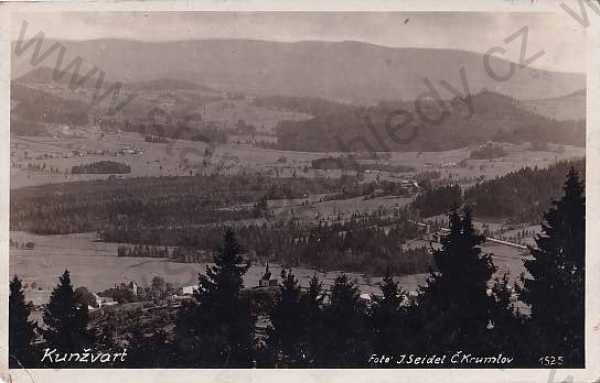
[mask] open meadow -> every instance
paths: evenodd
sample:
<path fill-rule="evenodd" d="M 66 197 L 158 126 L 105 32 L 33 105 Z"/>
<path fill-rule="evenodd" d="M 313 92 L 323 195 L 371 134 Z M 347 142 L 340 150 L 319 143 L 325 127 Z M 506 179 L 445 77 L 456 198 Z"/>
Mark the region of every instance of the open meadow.
<path fill-rule="evenodd" d="M 206 174 L 228 175 L 246 173 L 251 174 L 258 173 L 274 177 L 339 177 L 343 174 L 356 174 L 354 170 L 324 169 L 313 169 L 311 161 L 322 158 L 341 157 L 342 153 L 295 152 L 261 148 L 254 145 L 232 143 L 211 145 L 202 142 L 182 140 L 172 140 L 168 143 L 148 143 L 140 133 L 124 132 L 117 134 L 103 133 L 99 130 L 87 129 L 85 136 L 61 137 L 11 137 L 11 189 L 44 184 L 109 178 L 107 174 L 70 174 L 73 166 L 108 160 L 125 164 L 131 167 L 131 173 L 118 175 L 118 177 L 146 177 Z M 542 168 L 561 160 L 579 158 L 585 155 L 585 148 L 563 145 L 551 151 L 530 151 L 527 144 L 519 145 L 507 145 L 507 156 L 487 160 L 469 159 L 470 147 L 440 152 L 415 152 L 379 153 L 377 160 L 370 159 L 368 153 L 356 153 L 360 163 L 376 166 L 404 166 L 413 169 L 402 174 L 380 170 L 369 170 L 362 172 L 363 181 L 384 180 L 393 181 L 425 172 L 439 171 L 441 179 L 449 179 L 456 183 L 468 185 L 480 179 L 491 179 L 526 166 Z"/>
<path fill-rule="evenodd" d="M 11 248 L 9 260 L 10 275 L 16 274 L 24 281 L 26 297 L 36 305 L 46 304 L 51 292 L 58 282 L 58 277 L 65 269 L 69 269 L 75 287 L 84 286 L 94 292 L 98 292 L 118 284 L 133 281 L 142 286 L 149 286 L 153 276 L 158 276 L 178 287 L 196 285 L 199 273 L 205 273 L 207 263 L 185 263 L 173 262 L 166 259 L 117 257 L 117 247 L 123 244 L 99 242 L 95 233 L 86 233 L 62 235 L 37 235 L 21 232 L 11 232 L 11 239 L 21 242 L 33 242 L 36 246 L 31 250 Z M 505 272 L 510 272 L 512 281 L 524 270 L 522 262 L 523 256 L 522 251 L 505 246 L 487 243 L 482 247 L 483 251 L 493 253 L 493 258 L 498 269 L 497 276 L 501 276 Z M 293 270 L 302 287 L 307 287 L 311 277 L 316 274 L 327 288 L 331 286 L 334 279 L 341 273 L 336 271 L 324 272 L 308 268 L 298 267 Z M 346 272 L 349 278 L 356 281 L 362 293 L 381 295 L 379 284 L 382 278 L 359 273 Z M 419 285 L 424 285 L 427 274 L 414 274 L 401 276 L 395 278 L 405 291 L 416 291 Z M 244 278 L 245 287 L 256 287 L 265 270 L 265 264 L 257 264 L 252 266 Z M 274 277 L 279 277 L 282 268 L 277 264 L 271 263 L 269 267 Z M 413 241 L 412 246 L 429 246 L 429 241 Z"/>

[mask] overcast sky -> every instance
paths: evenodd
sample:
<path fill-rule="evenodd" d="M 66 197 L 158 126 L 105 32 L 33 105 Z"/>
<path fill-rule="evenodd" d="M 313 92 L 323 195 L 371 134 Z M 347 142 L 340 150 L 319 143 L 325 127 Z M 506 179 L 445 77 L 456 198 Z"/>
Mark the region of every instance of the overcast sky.
<path fill-rule="evenodd" d="M 236 38 L 283 41 L 321 40 L 336 41 L 353 40 L 393 47 L 415 47 L 459 49 L 483 53 L 495 46 L 503 46 L 508 52 L 502 58 L 518 61 L 521 47 L 520 38 L 507 45 L 502 40 L 525 26 L 529 27 L 528 57 L 542 50 L 546 53 L 530 65 L 540 68 L 570 72 L 585 72 L 585 30 L 564 14 L 540 13 L 335 13 L 279 13 L 275 12 L 229 13 L 199 12 L 105 13 L 28 13 L 13 20 L 12 29 L 13 39 L 18 39 L 22 18 L 29 22 L 26 39 L 41 30 L 50 38 L 81 40 L 103 38 L 120 38 L 151 41 L 221 38 Z"/>

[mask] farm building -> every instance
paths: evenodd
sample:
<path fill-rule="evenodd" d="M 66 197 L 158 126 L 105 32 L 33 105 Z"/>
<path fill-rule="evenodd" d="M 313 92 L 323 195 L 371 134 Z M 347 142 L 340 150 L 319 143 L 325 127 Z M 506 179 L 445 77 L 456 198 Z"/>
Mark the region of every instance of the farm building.
<path fill-rule="evenodd" d="M 179 289 L 181 290 L 177 291 L 181 294 L 178 295 L 193 295 L 195 290 L 196 290 L 200 287 L 197 285 L 192 285 L 188 286 L 185 286 Z"/>

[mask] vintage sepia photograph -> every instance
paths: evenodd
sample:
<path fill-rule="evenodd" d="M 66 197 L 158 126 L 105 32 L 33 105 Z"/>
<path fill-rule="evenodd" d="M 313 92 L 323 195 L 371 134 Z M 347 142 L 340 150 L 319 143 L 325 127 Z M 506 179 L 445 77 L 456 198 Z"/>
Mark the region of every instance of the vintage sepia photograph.
<path fill-rule="evenodd" d="M 10 369 L 578 369 L 589 367 L 586 326 L 586 131 L 588 47 L 581 9 L 591 16 L 600 6 L 576 1 L 555 12 L 247 11 L 128 11 L 90 10 L 12 13 L 10 20 L 10 157 L 8 233 L 8 364 Z"/>

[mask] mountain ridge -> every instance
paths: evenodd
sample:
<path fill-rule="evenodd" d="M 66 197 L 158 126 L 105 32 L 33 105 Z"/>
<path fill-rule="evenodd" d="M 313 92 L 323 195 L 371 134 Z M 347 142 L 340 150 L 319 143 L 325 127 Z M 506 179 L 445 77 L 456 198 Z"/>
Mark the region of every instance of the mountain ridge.
<path fill-rule="evenodd" d="M 393 48 L 355 41 L 337 42 L 308 41 L 292 42 L 280 42 L 260 40 L 214 39 L 167 42 L 142 42 L 134 40 L 101 39 L 80 41 L 45 40 L 42 52 L 56 41 L 65 47 L 64 67 L 75 57 L 81 57 L 87 65 L 99 67 L 111 81 L 133 82 L 144 81 L 164 77 L 195 82 L 213 88 L 263 95 L 294 95 L 325 98 L 337 101 L 370 104 L 388 100 L 408 100 L 417 98 L 429 90 L 424 78 L 430 81 L 443 98 L 451 98 L 452 94 L 439 84 L 445 81 L 464 93 L 467 85 L 472 94 L 484 88 L 521 99 L 562 96 L 585 87 L 585 75 L 550 71 L 526 67 L 516 71 L 514 76 L 506 81 L 495 81 L 484 68 L 482 54 L 462 50 L 418 48 Z M 30 48 L 17 57 L 13 49 L 13 78 L 18 70 L 32 69 L 28 61 L 33 50 Z M 505 73 L 510 61 L 492 57 L 489 62 L 498 73 Z M 57 56 L 53 53 L 42 65 L 52 66 Z M 464 69 L 466 84 L 461 77 L 460 69 Z"/>

